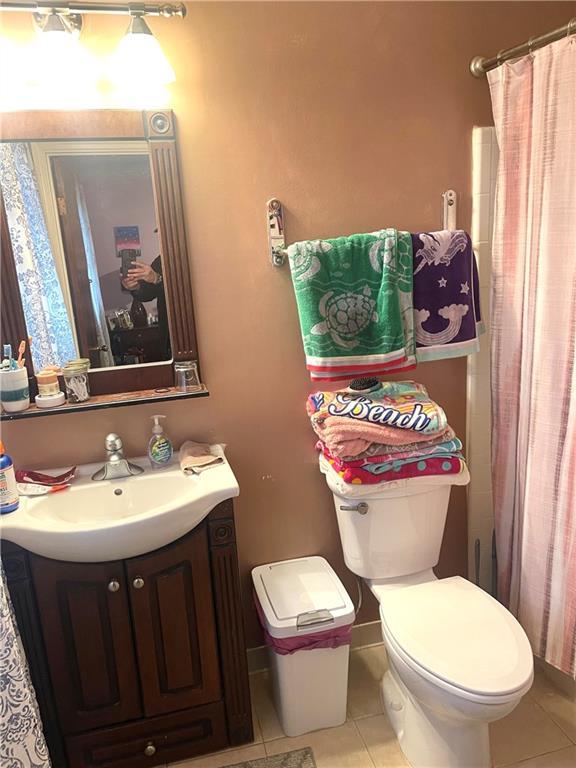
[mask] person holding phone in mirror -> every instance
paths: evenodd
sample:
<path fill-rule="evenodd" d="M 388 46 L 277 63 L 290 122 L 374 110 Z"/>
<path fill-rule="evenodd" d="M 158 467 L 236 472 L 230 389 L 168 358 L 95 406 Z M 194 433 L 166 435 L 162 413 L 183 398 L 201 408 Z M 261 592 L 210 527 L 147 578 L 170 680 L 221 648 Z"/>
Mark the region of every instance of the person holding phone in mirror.
<path fill-rule="evenodd" d="M 133 297 L 142 302 L 157 300 L 158 327 L 161 335 L 162 346 L 167 350 L 167 357 L 171 357 L 167 312 L 163 278 L 161 257 L 159 254 L 150 265 L 137 259 L 132 261 L 126 275 L 121 281 L 124 288 L 131 292 Z"/>

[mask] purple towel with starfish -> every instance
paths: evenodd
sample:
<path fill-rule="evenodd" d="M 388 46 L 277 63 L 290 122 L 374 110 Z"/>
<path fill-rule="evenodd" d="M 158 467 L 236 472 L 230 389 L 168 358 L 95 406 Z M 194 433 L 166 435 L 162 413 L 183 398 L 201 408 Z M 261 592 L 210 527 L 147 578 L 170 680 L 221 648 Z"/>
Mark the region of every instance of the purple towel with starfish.
<path fill-rule="evenodd" d="M 412 234 L 413 256 L 413 297 L 417 361 L 426 361 L 468 355 L 479 351 L 479 335 L 484 331 L 481 320 L 477 266 L 470 236 L 462 230 L 443 231 Z"/>

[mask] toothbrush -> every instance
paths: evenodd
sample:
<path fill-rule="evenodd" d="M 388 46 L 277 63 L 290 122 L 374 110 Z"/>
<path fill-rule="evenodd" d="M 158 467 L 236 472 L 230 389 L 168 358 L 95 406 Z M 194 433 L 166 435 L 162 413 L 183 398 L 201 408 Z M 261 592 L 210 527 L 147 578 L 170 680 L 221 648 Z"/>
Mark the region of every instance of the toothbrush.
<path fill-rule="evenodd" d="M 18 352 L 17 364 L 18 368 L 23 368 L 25 361 L 23 357 L 26 347 L 26 341 L 22 340 L 19 345 Z"/>
<path fill-rule="evenodd" d="M 17 368 L 16 364 L 12 357 L 12 348 L 10 344 L 3 344 L 3 350 L 4 358 L 8 360 L 8 367 L 11 371 Z"/>

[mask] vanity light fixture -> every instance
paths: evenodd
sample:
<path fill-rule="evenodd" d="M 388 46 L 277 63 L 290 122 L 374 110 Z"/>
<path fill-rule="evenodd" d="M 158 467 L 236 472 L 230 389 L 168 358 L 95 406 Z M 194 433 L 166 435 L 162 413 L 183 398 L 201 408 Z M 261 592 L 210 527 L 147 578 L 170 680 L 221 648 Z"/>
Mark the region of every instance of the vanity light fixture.
<path fill-rule="evenodd" d="M 34 12 L 33 16 L 37 29 L 48 36 L 52 37 L 54 40 L 65 41 L 66 37 L 70 35 L 78 35 L 82 27 L 82 15 L 74 13 L 65 13 L 59 9 L 53 8 L 47 13 Z M 0 3 L 0 11 L 4 5 Z"/>
<path fill-rule="evenodd" d="M 125 4 L 101 2 L 62 2 L 55 0 L 32 2 L 17 0 L 0 0 L 0 11 L 18 11 L 32 14 L 39 33 L 37 44 L 30 46 L 18 71 L 22 87 L 11 88 L 18 97 L 6 99 L 6 88 L 0 101 L 0 110 L 15 108 L 13 103 L 28 103 L 36 108 L 78 108 L 101 105 L 102 98 L 112 100 L 114 107 L 150 108 L 162 106 L 169 102 L 170 95 L 166 85 L 175 81 L 174 71 L 145 20 L 145 16 L 159 16 L 165 18 L 184 17 L 187 9 L 183 3 L 164 3 L 130 2 Z M 131 16 L 130 25 L 112 57 L 102 66 L 88 48 L 80 44 L 79 39 L 84 14 Z M 108 91 L 100 85 L 107 80 L 113 87 Z"/>
<path fill-rule="evenodd" d="M 175 81 L 175 73 L 162 49 L 161 45 L 152 33 L 141 13 L 134 13 L 127 31 L 118 46 L 115 59 L 118 77 L 133 80 L 141 78 L 156 85 L 163 86 Z"/>

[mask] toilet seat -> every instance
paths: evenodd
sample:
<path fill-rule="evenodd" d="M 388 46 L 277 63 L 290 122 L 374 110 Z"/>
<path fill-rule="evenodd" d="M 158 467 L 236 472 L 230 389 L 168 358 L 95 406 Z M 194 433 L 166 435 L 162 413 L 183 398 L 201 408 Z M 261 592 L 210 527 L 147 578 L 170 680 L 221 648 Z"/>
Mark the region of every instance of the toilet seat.
<path fill-rule="evenodd" d="M 382 592 L 380 610 L 384 640 L 413 670 L 440 687 L 468 700 L 489 703 L 498 703 L 522 695 L 531 685 L 533 674 L 532 652 L 525 634 L 518 622 L 503 606 L 482 590 L 461 577 L 455 577 Z"/>

